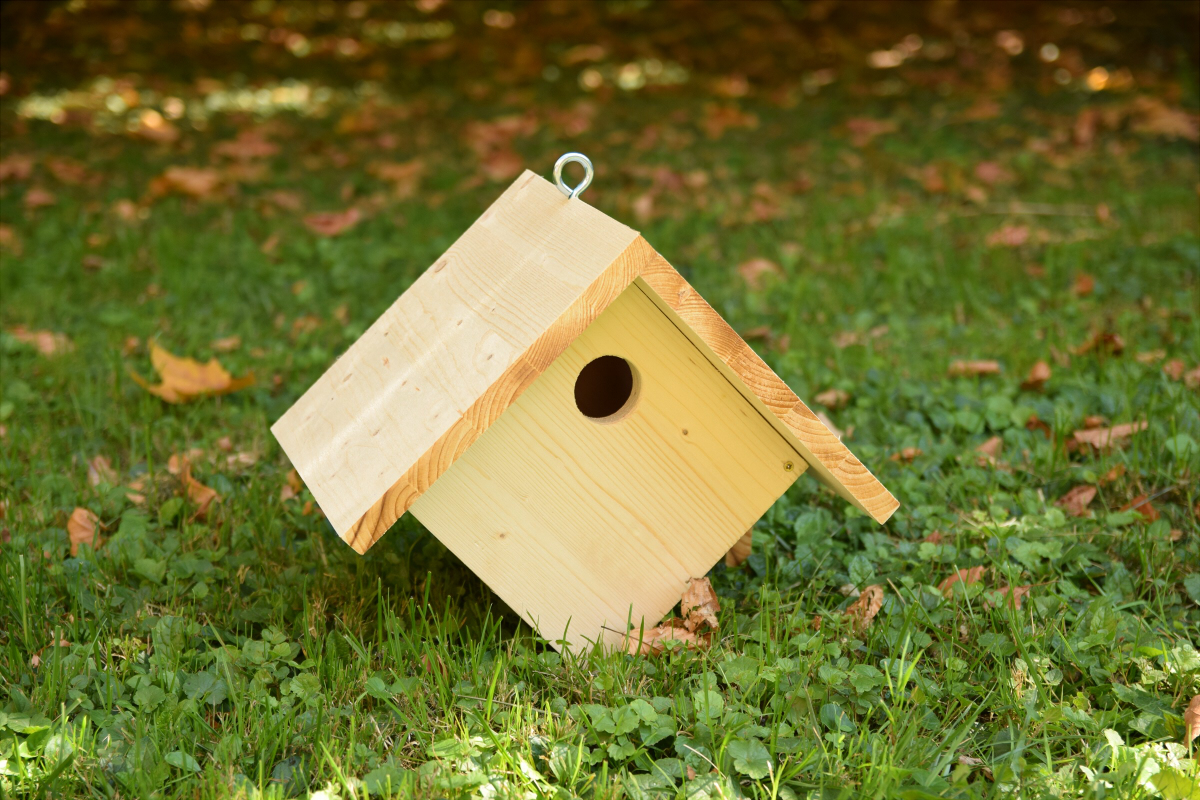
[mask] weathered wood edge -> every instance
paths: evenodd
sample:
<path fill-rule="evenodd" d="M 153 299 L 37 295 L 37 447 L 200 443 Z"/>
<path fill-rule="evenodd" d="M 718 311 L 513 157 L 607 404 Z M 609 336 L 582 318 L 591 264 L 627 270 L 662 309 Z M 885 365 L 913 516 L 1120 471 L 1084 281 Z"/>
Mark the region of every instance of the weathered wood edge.
<path fill-rule="evenodd" d="M 645 265 L 659 255 L 639 235 L 592 283 L 580 296 L 489 388 L 438 441 L 410 468 L 340 537 L 358 553 L 364 554 L 411 506 L 478 438 L 570 345 L 642 271 Z"/>
<path fill-rule="evenodd" d="M 898 501 L 703 298 L 688 283 L 668 261 L 656 252 L 639 236 L 631 246 L 649 248 L 655 255 L 644 265 L 637 281 L 648 289 L 647 293 L 709 359 L 785 438 L 811 467 L 818 480 L 881 524 L 887 521 L 899 506 Z"/>

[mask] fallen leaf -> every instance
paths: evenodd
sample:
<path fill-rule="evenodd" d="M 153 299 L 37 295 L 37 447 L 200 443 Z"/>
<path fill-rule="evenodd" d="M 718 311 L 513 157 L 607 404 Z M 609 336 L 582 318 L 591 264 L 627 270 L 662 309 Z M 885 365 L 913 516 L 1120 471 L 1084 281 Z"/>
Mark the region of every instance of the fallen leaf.
<path fill-rule="evenodd" d="M 1026 429 L 1032 431 L 1041 431 L 1047 440 L 1053 438 L 1052 430 L 1048 424 L 1039 418 L 1036 414 L 1032 414 L 1027 420 L 1025 424 Z"/>
<path fill-rule="evenodd" d="M 57 202 L 57 198 L 54 194 L 40 187 L 35 186 L 29 188 L 26 192 L 24 196 L 23 202 L 26 209 L 33 210 L 44 207 L 54 206 Z"/>
<path fill-rule="evenodd" d="M 1030 229 L 1024 225 L 1005 225 L 988 235 L 985 241 L 988 246 L 1018 247 L 1025 244 L 1030 239 Z"/>
<path fill-rule="evenodd" d="M 708 137 L 715 140 L 721 138 L 726 130 L 733 128 L 754 129 L 759 126 L 759 119 L 756 114 L 745 112 L 733 105 L 720 105 L 708 102 L 705 106 L 705 114 L 701 123 Z"/>
<path fill-rule="evenodd" d="M 70 541 L 70 553 L 72 557 L 77 556 L 80 546 L 85 544 L 94 549 L 99 546 L 97 531 L 98 519 L 96 515 L 88 509 L 76 507 L 67 522 L 67 530 Z"/>
<path fill-rule="evenodd" d="M 42 655 L 46 649 L 54 647 L 70 647 L 70 642 L 60 637 L 56 644 L 53 638 L 51 642 L 31 657 L 30 662 L 31 668 L 38 668 L 42 662 Z"/>
<path fill-rule="evenodd" d="M 111 209 L 112 213 L 124 222 L 136 222 L 142 215 L 143 209 L 133 201 L 128 199 L 119 199 L 113 203 Z"/>
<path fill-rule="evenodd" d="M 421 179 L 425 171 L 424 163 L 418 159 L 400 163 L 374 163 L 368 170 L 379 179 L 393 184 L 395 198 L 399 200 L 406 200 L 416 196 L 420 186 Z"/>
<path fill-rule="evenodd" d="M 958 755 L 958 762 L 959 764 L 973 768 L 981 768 L 981 771 L 988 780 L 993 780 L 993 775 L 992 771 L 982 759 L 971 757 L 964 755 Z"/>
<path fill-rule="evenodd" d="M 337 236 L 358 224 L 362 220 L 362 215 L 358 208 L 352 207 L 340 212 L 322 212 L 306 215 L 303 219 L 305 226 L 318 235 L 330 237 Z"/>
<path fill-rule="evenodd" d="M 866 630 L 882 608 L 885 593 L 880 585 L 872 585 L 862 589 L 859 598 L 845 610 L 844 615 L 850 618 L 853 628 L 860 633 Z"/>
<path fill-rule="evenodd" d="M 1095 281 L 1093 277 L 1087 273 L 1080 272 L 1076 274 L 1071 289 L 1071 293 L 1078 297 L 1084 297 L 1092 294 L 1095 287 Z"/>
<path fill-rule="evenodd" d="M 978 461 L 980 465 L 995 464 L 997 458 L 1003 447 L 1003 438 L 997 435 L 990 438 L 976 448 L 976 452 L 980 454 Z"/>
<path fill-rule="evenodd" d="M 213 489 L 201 483 L 192 476 L 190 466 L 184 471 L 183 482 L 189 499 L 196 507 L 194 518 L 205 519 L 211 506 L 215 502 L 221 502 L 220 495 Z"/>
<path fill-rule="evenodd" d="M 31 345 L 42 355 L 51 356 L 72 350 L 74 345 L 64 333 L 44 330 L 31 331 L 21 324 L 12 328 L 8 332 L 20 342 Z"/>
<path fill-rule="evenodd" d="M 728 551 L 725 556 L 724 561 L 726 566 L 731 568 L 736 567 L 745 562 L 751 553 L 752 549 L 752 529 L 746 531 L 743 535 Z"/>
<path fill-rule="evenodd" d="M 253 452 L 246 451 L 243 451 L 226 456 L 226 465 L 232 468 L 238 468 L 250 466 L 258 462 L 258 454 Z"/>
<path fill-rule="evenodd" d="M 1106 484 L 1111 483 L 1124 475 L 1126 471 L 1125 465 L 1118 463 L 1111 468 L 1098 480 L 1102 484 Z"/>
<path fill-rule="evenodd" d="M 1124 444 L 1125 440 L 1134 434 L 1146 429 L 1148 422 L 1141 421 L 1118 425 L 1108 428 L 1095 428 L 1075 431 L 1073 435 L 1075 442 L 1079 445 L 1089 445 L 1097 449 L 1102 450 L 1114 445 L 1119 446 Z"/>
<path fill-rule="evenodd" d="M 990 186 L 999 183 L 1007 183 L 1013 181 L 1015 176 L 1011 172 L 995 161 L 984 161 L 977 164 L 974 170 L 974 173 L 977 179 Z"/>
<path fill-rule="evenodd" d="M 231 438 L 227 435 L 219 438 L 216 443 L 217 448 L 223 452 L 231 452 L 233 448 L 233 444 Z"/>
<path fill-rule="evenodd" d="M 1186 743 L 1190 745 L 1192 741 L 1200 735 L 1200 695 L 1194 695 L 1187 708 L 1183 713 L 1185 729 L 1184 736 Z"/>
<path fill-rule="evenodd" d="M 680 603 L 681 615 L 685 627 L 690 631 L 695 632 L 697 628 L 703 625 L 715 630 L 719 627 L 717 615 L 720 609 L 717 598 L 707 577 L 700 578 L 689 578 Z"/>
<path fill-rule="evenodd" d="M 5 224 L 0 224 L 0 247 L 18 256 L 23 252 L 22 241 L 12 226 Z"/>
<path fill-rule="evenodd" d="M 1197 366 L 1184 374 L 1183 379 L 1185 386 L 1193 389 L 1200 388 L 1200 365 Z"/>
<path fill-rule="evenodd" d="M 924 453 L 921 449 L 914 447 L 907 447 L 889 456 L 890 460 L 897 461 L 911 462 L 917 457 Z"/>
<path fill-rule="evenodd" d="M 0 184 L 12 180 L 23 181 L 31 178 L 34 165 L 34 160 L 32 156 L 14 153 L 0 160 Z"/>
<path fill-rule="evenodd" d="M 1092 351 L 1108 351 L 1115 355 L 1121 354 L 1125 346 L 1122 338 L 1117 334 L 1097 330 L 1087 340 L 1072 350 L 1076 355 L 1082 355 Z"/>
<path fill-rule="evenodd" d="M 272 157 L 279 152 L 279 146 L 265 138 L 261 132 L 250 129 L 240 132 L 234 139 L 217 143 L 213 148 L 213 154 L 239 160 L 247 160 Z"/>
<path fill-rule="evenodd" d="M 82 164 L 71 159 L 61 158 L 48 158 L 45 163 L 46 169 L 61 183 L 72 185 L 80 185 L 88 182 L 93 179 L 91 172 Z"/>
<path fill-rule="evenodd" d="M 146 475 L 142 475 L 129 482 L 127 486 L 130 491 L 126 491 L 126 498 L 136 505 L 140 505 L 144 504 L 146 499 L 143 493 L 147 483 Z"/>
<path fill-rule="evenodd" d="M 754 258 L 740 264 L 737 269 L 739 274 L 749 287 L 753 290 L 761 289 L 767 277 L 781 278 L 785 275 L 777 263 L 765 258 Z"/>
<path fill-rule="evenodd" d="M 490 151 L 481 158 L 480 164 L 481 170 L 488 179 L 495 182 L 502 182 L 510 180 L 520 174 L 524 166 L 524 161 L 516 151 L 508 147 L 502 147 Z"/>
<path fill-rule="evenodd" d="M 1142 494 L 1132 499 L 1129 503 L 1122 506 L 1121 511 L 1131 510 L 1135 510 L 1148 522 L 1153 522 L 1159 519 L 1161 515 L 1150 502 L 1148 495 Z"/>
<path fill-rule="evenodd" d="M 994 375 L 999 374 L 1001 370 L 998 362 L 994 360 L 976 360 L 972 361 L 962 360 L 952 362 L 947 373 L 952 377 Z"/>
<path fill-rule="evenodd" d="M 1063 509 L 1069 516 L 1080 517 L 1089 515 L 1087 507 L 1097 495 L 1097 487 L 1088 485 L 1080 485 L 1071 489 L 1057 501 L 1056 505 Z"/>
<path fill-rule="evenodd" d="M 150 342 L 150 355 L 152 363 L 159 374 L 161 382 L 154 386 L 130 369 L 131 377 L 141 386 L 167 402 L 177 404 L 201 397 L 222 395 L 242 389 L 255 383 L 252 372 L 235 379 L 220 364 L 215 357 L 203 365 L 191 358 L 175 356 L 154 342 Z"/>
<path fill-rule="evenodd" d="M 981 566 L 957 570 L 957 572 L 946 578 L 938 585 L 939 591 L 948 598 L 952 596 L 953 592 L 952 587 L 957 583 L 961 582 L 968 586 L 980 582 L 987 570 L 987 566 Z"/>
<path fill-rule="evenodd" d="M 97 486 L 102 483 L 114 486 L 118 484 L 118 478 L 117 474 L 106 457 L 102 455 L 97 455 L 89 462 L 88 469 L 88 478 L 90 486 Z"/>
<path fill-rule="evenodd" d="M 926 166 L 921 170 L 920 177 L 922 186 L 927 192 L 934 193 L 942 193 L 946 191 L 947 187 L 944 178 L 936 165 L 931 164 Z"/>
<path fill-rule="evenodd" d="M 1020 610 L 1023 598 L 1027 596 L 1032 587 L 1029 585 L 1012 587 L 1007 585 L 997 590 L 1001 596 L 1002 600 L 1007 602 L 1017 610 Z M 985 607 L 992 605 L 985 600 Z"/>
<path fill-rule="evenodd" d="M 892 120 L 880 120 L 863 117 L 856 117 L 847 120 L 845 124 L 853 145 L 857 147 L 863 147 L 869 144 L 874 138 L 888 133 L 895 132 L 898 128 L 898 124 Z"/>
<path fill-rule="evenodd" d="M 211 344 L 212 349 L 217 352 L 226 353 L 234 351 L 240 348 L 242 344 L 241 336 L 233 335 L 215 340 Z"/>
<path fill-rule="evenodd" d="M 1052 375 L 1051 369 L 1048 363 L 1043 360 L 1039 360 L 1031 368 L 1026 378 L 1021 385 L 1021 389 L 1029 391 L 1040 391 Z"/>
<path fill-rule="evenodd" d="M 840 389 L 833 388 L 817 394 L 814 398 L 817 402 L 831 409 L 838 409 L 847 404 L 850 398 L 849 393 Z"/>
<path fill-rule="evenodd" d="M 1159 136 L 1170 139 L 1182 138 L 1191 141 L 1200 141 L 1200 115 L 1190 113 L 1180 108 L 1169 107 L 1162 100 L 1148 96 L 1140 96 L 1131 103 L 1131 128 L 1135 133 Z"/>
<path fill-rule="evenodd" d="M 1180 359 L 1172 359 L 1164 364 L 1162 368 L 1163 372 L 1172 380 L 1177 381 L 1181 380 L 1185 372 L 1186 368 L 1184 362 Z"/>
<path fill-rule="evenodd" d="M 295 469 L 291 469 L 285 478 L 285 485 L 281 488 L 280 501 L 285 502 L 299 495 L 304 486 L 302 480 Z"/>
<path fill-rule="evenodd" d="M 154 188 L 158 189 L 157 193 L 175 192 L 199 199 L 205 199 L 213 196 L 222 185 L 222 175 L 216 169 L 179 166 L 171 166 L 155 181 Z"/>
<path fill-rule="evenodd" d="M 669 642 L 679 642 L 689 649 L 699 649 L 707 646 L 709 642 L 706 637 L 702 637 L 682 626 L 669 623 L 652 628 L 640 633 L 640 642 L 638 636 L 630 635 L 627 640 L 626 647 L 627 652 L 634 655 L 657 655 L 664 652 Z M 678 623 L 677 619 L 671 622 Z"/>

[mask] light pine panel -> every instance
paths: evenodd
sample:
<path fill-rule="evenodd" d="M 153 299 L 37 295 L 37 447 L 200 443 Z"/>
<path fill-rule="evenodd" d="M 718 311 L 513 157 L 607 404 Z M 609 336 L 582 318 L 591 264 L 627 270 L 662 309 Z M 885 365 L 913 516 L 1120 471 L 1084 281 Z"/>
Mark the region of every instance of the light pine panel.
<path fill-rule="evenodd" d="M 336 530 L 362 553 L 420 492 L 538 375 L 540 363 L 550 361 L 636 274 L 623 254 L 636 238 L 636 232 L 580 201 L 570 201 L 548 182 L 528 170 L 358 339 L 271 429 Z"/>
<path fill-rule="evenodd" d="M 678 327 L 772 424 L 796 449 L 813 470 L 817 479 L 882 525 L 899 506 L 898 501 L 725 321 L 660 254 L 655 253 L 643 266 L 637 282 Z M 645 242 L 640 238 L 635 247 Z"/>
<path fill-rule="evenodd" d="M 412 513 L 511 606 L 551 641 L 563 638 L 577 648 L 597 639 L 620 645 L 627 623 L 654 625 L 679 600 L 688 577 L 703 576 L 806 468 L 789 443 L 636 284 L 625 290 L 411 506 Z M 586 418 L 574 405 L 573 384 L 583 365 L 602 355 L 619 355 L 633 364 L 639 379 L 635 404 L 619 421 L 605 423 Z"/>

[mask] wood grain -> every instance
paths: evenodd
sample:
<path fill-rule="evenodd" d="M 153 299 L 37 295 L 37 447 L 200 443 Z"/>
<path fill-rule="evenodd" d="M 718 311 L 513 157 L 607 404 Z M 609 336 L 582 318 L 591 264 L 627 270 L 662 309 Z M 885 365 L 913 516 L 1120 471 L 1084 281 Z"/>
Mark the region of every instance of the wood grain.
<path fill-rule="evenodd" d="M 568 201 L 551 183 L 527 171 L 355 342 L 271 429 L 334 527 L 358 551 L 362 553 L 445 468 L 471 444 L 637 273 L 625 254 L 637 233 L 581 201 Z"/>
<path fill-rule="evenodd" d="M 812 469 L 818 480 L 881 524 L 887 521 L 899 505 L 898 501 L 725 321 L 662 256 L 657 254 L 643 265 L 637 283 L 648 287 L 648 293 L 689 338 L 795 448 Z"/>
<path fill-rule="evenodd" d="M 678 601 L 688 578 L 704 575 L 806 468 L 792 447 L 712 364 L 636 283 L 625 290 L 411 506 L 412 513 L 506 602 L 559 648 L 565 641 L 577 649 L 597 640 L 619 647 L 628 625 L 653 627 Z M 574 382 L 586 363 L 606 354 L 623 357 L 634 367 L 636 388 L 632 405 L 618 413 L 614 422 L 585 418 L 575 405 Z"/>

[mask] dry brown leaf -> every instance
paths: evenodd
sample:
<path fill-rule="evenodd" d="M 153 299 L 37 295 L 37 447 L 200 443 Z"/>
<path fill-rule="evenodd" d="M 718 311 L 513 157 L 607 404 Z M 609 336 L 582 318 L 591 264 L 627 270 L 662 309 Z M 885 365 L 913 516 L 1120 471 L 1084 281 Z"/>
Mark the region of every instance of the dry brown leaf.
<path fill-rule="evenodd" d="M 921 449 L 914 447 L 907 447 L 889 456 L 890 460 L 896 461 L 910 462 L 924 453 Z"/>
<path fill-rule="evenodd" d="M 425 171 L 425 164 L 418 159 L 400 163 L 375 163 L 368 169 L 379 179 L 393 184 L 395 198 L 399 200 L 406 200 L 416 196 L 420 187 L 421 179 Z"/>
<path fill-rule="evenodd" d="M 1193 142 L 1200 141 L 1200 115 L 1190 113 L 1183 109 L 1170 107 L 1162 100 L 1148 96 L 1140 96 L 1134 100 L 1130 107 L 1131 111 L 1131 129 L 1138 134 L 1161 136 L 1169 139 L 1182 138 Z"/>
<path fill-rule="evenodd" d="M 702 625 L 714 630 L 719 626 L 717 615 L 720 609 L 718 600 L 707 577 L 700 578 L 689 578 L 684 592 L 682 596 L 680 606 L 683 623 L 688 630 L 694 632 Z"/>
<path fill-rule="evenodd" d="M 1162 368 L 1163 372 L 1172 380 L 1177 381 L 1181 380 L 1186 370 L 1185 363 L 1180 359 L 1172 359 L 1164 364 Z"/>
<path fill-rule="evenodd" d="M 737 269 L 741 277 L 752 290 L 758 290 L 762 288 L 768 276 L 781 278 L 785 275 L 777 263 L 765 258 L 754 258 L 740 264 Z"/>
<path fill-rule="evenodd" d="M 851 619 L 852 626 L 859 633 L 865 631 L 882 608 L 885 593 L 880 585 L 872 585 L 862 589 L 858 599 L 845 610 L 844 614 Z"/>
<path fill-rule="evenodd" d="M 952 377 L 994 375 L 999 374 L 1001 370 L 998 362 L 994 360 L 957 360 L 952 362 L 947 373 Z"/>
<path fill-rule="evenodd" d="M 1076 274 L 1071 290 L 1071 293 L 1079 297 L 1089 296 L 1093 293 L 1095 286 L 1095 281 L 1093 277 L 1087 273 L 1080 272 Z"/>
<path fill-rule="evenodd" d="M 89 510 L 81 507 L 76 507 L 67 522 L 67 531 L 69 535 L 71 556 L 77 556 L 80 546 L 85 544 L 94 549 L 100 544 L 97 532 L 98 520 L 97 516 Z"/>
<path fill-rule="evenodd" d="M 725 556 L 724 561 L 725 565 L 731 568 L 736 567 L 745 562 L 751 553 L 752 549 L 752 529 L 746 531 L 732 547 L 728 551 Z"/>
<path fill-rule="evenodd" d="M 23 343 L 32 345 L 42 355 L 51 356 L 72 350 L 74 345 L 64 333 L 45 330 L 28 330 L 24 325 L 18 325 L 9 330 L 10 335 Z"/>
<path fill-rule="evenodd" d="M 217 352 L 226 353 L 234 351 L 240 348 L 242 344 L 241 336 L 233 335 L 215 340 L 211 344 L 212 349 Z"/>
<path fill-rule="evenodd" d="M 37 186 L 33 186 L 28 189 L 24 196 L 23 202 L 26 209 L 33 210 L 44 207 L 54 206 L 57 202 L 57 199 L 55 195 L 47 190 Z"/>
<path fill-rule="evenodd" d="M 1026 429 L 1032 431 L 1041 431 L 1047 440 L 1053 438 L 1052 430 L 1048 424 L 1039 418 L 1036 414 L 1032 414 L 1027 420 L 1025 424 Z"/>
<path fill-rule="evenodd" d="M 1183 379 L 1185 386 L 1193 389 L 1200 388 L 1200 365 L 1197 366 L 1184 374 Z"/>
<path fill-rule="evenodd" d="M 637 636 L 631 635 L 627 638 L 626 649 L 628 653 L 636 655 L 657 655 L 664 652 L 669 642 L 678 642 L 688 649 L 700 649 L 709 646 L 709 638 L 701 636 L 678 624 L 679 620 L 673 620 L 667 623 L 652 628 L 640 633 L 640 642 Z"/>
<path fill-rule="evenodd" d="M 880 120 L 863 117 L 856 117 L 846 120 L 846 128 L 850 136 L 852 144 L 857 147 L 867 146 L 875 137 L 896 131 L 899 125 L 893 120 Z"/>
<path fill-rule="evenodd" d="M 1081 517 L 1089 515 L 1088 506 L 1096 496 L 1098 490 L 1095 486 L 1085 485 L 1080 485 L 1071 489 L 1057 501 L 1056 505 L 1063 509 L 1070 516 Z"/>
<path fill-rule="evenodd" d="M 272 157 L 279 152 L 279 146 L 265 138 L 261 132 L 251 129 L 240 132 L 234 139 L 217 143 L 213 148 L 213 154 L 239 160 L 247 160 Z"/>
<path fill-rule="evenodd" d="M 222 176 L 216 169 L 178 166 L 171 166 L 155 182 L 152 188 L 157 194 L 175 192 L 199 199 L 211 198 L 222 185 Z"/>
<path fill-rule="evenodd" d="M 147 482 L 146 476 L 142 475 L 129 482 L 127 487 L 130 491 L 125 492 L 128 500 L 136 505 L 142 505 L 146 500 L 144 492 Z"/>
<path fill-rule="evenodd" d="M 1186 743 L 1190 745 L 1193 740 L 1200 736 L 1200 695 L 1194 695 L 1187 708 L 1183 713 L 1184 724 L 1185 728 L 1184 737 Z"/>
<path fill-rule="evenodd" d="M 524 166 L 524 162 L 520 155 L 509 147 L 502 147 L 490 151 L 480 159 L 480 167 L 483 174 L 490 180 L 496 182 L 502 182 L 510 180 L 520 174 Z"/>
<path fill-rule="evenodd" d="M 184 473 L 183 481 L 188 497 L 196 507 L 194 518 L 205 519 L 211 506 L 214 502 L 219 503 L 221 499 L 220 495 L 213 489 L 201 483 L 192 476 L 189 464 Z"/>
<path fill-rule="evenodd" d="M 102 483 L 115 486 L 118 482 L 118 475 L 112 467 L 110 462 L 104 455 L 97 455 L 89 462 L 88 469 L 88 476 L 89 484 L 93 486 L 97 486 Z"/>
<path fill-rule="evenodd" d="M 304 486 L 303 482 L 295 469 L 291 469 L 286 477 L 285 484 L 282 488 L 280 494 L 280 498 L 281 502 L 285 502 L 298 496 Z"/>
<path fill-rule="evenodd" d="M 845 391 L 840 389 L 832 388 L 816 395 L 814 398 L 817 402 L 831 409 L 837 409 L 846 405 L 850 399 L 850 395 Z"/>
<path fill-rule="evenodd" d="M 362 218 L 362 213 L 355 206 L 340 212 L 322 212 L 306 215 L 303 219 L 305 226 L 318 235 L 330 237 L 335 237 L 358 224 Z"/>
<path fill-rule="evenodd" d="M 1003 600 L 1017 610 L 1021 609 L 1023 599 L 1028 595 L 1032 587 L 1029 585 L 1012 587 L 1007 585 L 997 589 Z M 985 599 L 985 607 L 990 605 Z"/>
<path fill-rule="evenodd" d="M 1071 350 L 1077 355 L 1083 355 L 1094 350 L 1110 352 L 1115 355 L 1121 354 L 1125 347 L 1123 340 L 1118 334 L 1096 330 L 1087 340 Z"/>
<path fill-rule="evenodd" d="M 701 123 L 708 137 L 715 140 L 721 138 L 726 130 L 734 128 L 756 129 L 759 124 L 759 117 L 752 113 L 745 112 L 733 105 L 720 105 L 708 102 L 705 106 L 705 114 Z"/>
<path fill-rule="evenodd" d="M 32 156 L 18 153 L 14 153 L 0 160 L 0 184 L 12 180 L 23 181 L 31 178 L 34 165 L 34 160 Z"/>
<path fill-rule="evenodd" d="M 952 596 L 954 585 L 961 582 L 968 586 L 980 582 L 988 567 L 980 565 L 972 568 L 960 569 L 952 575 L 944 579 L 938 586 L 939 591 L 948 598 Z"/>
<path fill-rule="evenodd" d="M 80 185 L 93 180 L 93 175 L 83 164 L 68 158 L 57 157 L 59 158 L 48 158 L 45 163 L 47 170 L 61 183 L 72 185 Z"/>
<path fill-rule="evenodd" d="M 1151 503 L 1147 494 L 1141 494 L 1134 498 L 1128 503 L 1121 507 L 1120 511 L 1135 510 L 1148 522 L 1153 522 L 1159 519 L 1161 515 Z"/>
<path fill-rule="evenodd" d="M 152 363 L 159 374 L 161 382 L 154 386 L 130 369 L 131 377 L 143 388 L 170 403 L 176 404 L 186 402 L 200 397 L 224 395 L 254 384 L 254 375 L 250 373 L 236 379 L 214 358 L 203 364 L 186 357 L 177 357 L 155 343 L 150 342 L 150 355 Z"/>
<path fill-rule="evenodd" d="M 1079 445 L 1088 445 L 1102 451 L 1112 446 L 1122 446 L 1129 437 L 1147 428 L 1149 422 L 1141 421 L 1118 425 L 1108 428 L 1099 427 L 1075 431 L 1073 435 L 1075 443 Z"/>
<path fill-rule="evenodd" d="M 12 226 L 5 224 L 0 224 L 0 248 L 7 250 L 14 254 L 19 256 L 23 251 L 22 243 L 20 238 Z"/>
<path fill-rule="evenodd" d="M 1021 389 L 1029 391 L 1040 391 L 1052 375 L 1051 369 L 1048 363 L 1043 360 L 1039 360 L 1031 368 L 1025 380 L 1021 385 Z"/>
<path fill-rule="evenodd" d="M 993 437 L 976 448 L 976 452 L 987 461 L 995 461 L 996 457 L 1000 455 L 1000 451 L 1004 449 L 1004 440 L 1000 437 Z"/>
<path fill-rule="evenodd" d="M 974 171 L 975 177 L 982 182 L 990 186 L 1000 183 L 1009 183 L 1015 179 L 1013 173 L 995 161 L 983 161 L 976 165 Z"/>
<path fill-rule="evenodd" d="M 38 668 L 42 662 L 42 654 L 48 649 L 54 647 L 70 647 L 70 642 L 60 637 L 56 643 L 52 636 L 51 642 L 31 657 L 29 665 L 33 668 Z"/>
<path fill-rule="evenodd" d="M 1031 232 L 1027 225 L 1006 225 L 987 235 L 986 244 L 991 246 L 1019 247 L 1029 241 Z"/>

